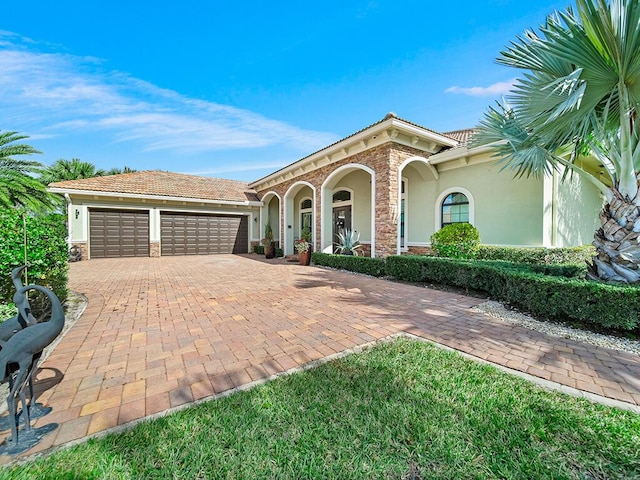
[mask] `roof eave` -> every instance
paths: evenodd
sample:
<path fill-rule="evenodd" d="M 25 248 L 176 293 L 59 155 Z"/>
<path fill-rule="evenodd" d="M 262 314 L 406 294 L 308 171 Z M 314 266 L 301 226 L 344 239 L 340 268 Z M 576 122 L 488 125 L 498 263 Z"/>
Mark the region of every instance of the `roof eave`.
<path fill-rule="evenodd" d="M 484 145 L 470 148 L 466 146 L 452 149 L 432 155 L 429 159 L 429 164 L 435 165 L 448 162 L 462 158 L 483 154 L 492 151 L 493 147 L 490 143 L 490 145 Z"/>
<path fill-rule="evenodd" d="M 249 184 L 249 188 L 255 188 L 259 185 L 268 182 L 273 179 L 286 175 L 308 164 L 341 151 L 350 145 L 355 144 L 375 136 L 391 129 L 397 129 L 409 135 L 417 136 L 446 147 L 454 147 L 460 143 L 451 138 L 406 122 L 395 117 L 391 117 L 381 122 L 379 122 L 353 135 L 347 137 L 308 156 L 303 158 Z"/>
<path fill-rule="evenodd" d="M 182 197 L 163 195 L 155 195 L 118 192 L 109 192 L 93 190 L 72 189 L 56 187 L 48 187 L 47 190 L 52 193 L 74 195 L 97 196 L 116 198 L 130 198 L 152 200 L 200 203 L 245 206 L 254 206 L 258 207 L 264 204 L 260 201 L 254 201 L 218 200 L 198 198 L 188 197 Z"/>

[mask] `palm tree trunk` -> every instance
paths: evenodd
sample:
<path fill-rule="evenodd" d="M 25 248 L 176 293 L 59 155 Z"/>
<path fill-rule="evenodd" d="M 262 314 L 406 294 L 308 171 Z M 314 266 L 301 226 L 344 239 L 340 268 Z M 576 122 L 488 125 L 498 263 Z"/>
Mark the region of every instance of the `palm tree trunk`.
<path fill-rule="evenodd" d="M 640 193 L 638 189 L 633 199 L 622 195 L 617 189 L 611 188 L 611 200 L 603 208 L 600 214 L 601 227 L 596 231 L 593 243 L 596 248 L 597 253 L 589 267 L 587 276 L 591 279 L 612 282 L 635 283 L 640 282 L 640 246 L 638 242 L 640 235 Z"/>

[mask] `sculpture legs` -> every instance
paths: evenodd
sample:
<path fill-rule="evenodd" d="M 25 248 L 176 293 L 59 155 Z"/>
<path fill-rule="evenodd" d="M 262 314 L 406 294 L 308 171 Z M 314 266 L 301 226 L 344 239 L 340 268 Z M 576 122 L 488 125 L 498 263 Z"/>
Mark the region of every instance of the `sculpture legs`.
<path fill-rule="evenodd" d="M 26 407 L 26 392 L 24 392 L 25 383 L 29 379 L 30 367 L 33 363 L 30 358 L 29 361 L 20 362 L 18 365 L 18 370 L 15 376 L 10 374 L 10 390 L 7 401 L 10 417 L 12 420 L 11 425 L 12 437 L 12 441 L 16 444 L 18 440 L 18 434 L 17 430 L 18 424 L 17 406 L 16 405 L 17 396 L 19 393 L 22 401 L 23 412 L 25 416 L 26 426 L 26 430 L 30 429 L 30 424 L 28 410 Z"/>

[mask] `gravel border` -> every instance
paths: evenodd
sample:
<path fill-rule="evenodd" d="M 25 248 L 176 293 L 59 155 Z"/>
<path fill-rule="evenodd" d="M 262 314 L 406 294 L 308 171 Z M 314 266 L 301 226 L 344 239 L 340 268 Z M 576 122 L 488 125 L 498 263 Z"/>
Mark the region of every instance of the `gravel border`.
<path fill-rule="evenodd" d="M 574 328 L 567 326 L 545 321 L 538 321 L 529 316 L 517 311 L 506 308 L 503 304 L 495 301 L 487 301 L 483 303 L 471 308 L 472 311 L 483 313 L 492 317 L 500 319 L 506 322 L 548 334 L 555 337 L 564 338 L 586 343 L 596 346 L 627 352 L 640 355 L 640 341 L 607 335 Z"/>

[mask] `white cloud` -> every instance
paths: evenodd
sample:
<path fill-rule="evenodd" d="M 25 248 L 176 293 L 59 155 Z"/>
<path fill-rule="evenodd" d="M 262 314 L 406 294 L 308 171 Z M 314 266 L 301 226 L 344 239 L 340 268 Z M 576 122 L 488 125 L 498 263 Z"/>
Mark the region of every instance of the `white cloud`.
<path fill-rule="evenodd" d="M 262 147 L 280 145 L 304 152 L 315 150 L 336 140 L 336 136 L 330 133 L 304 130 L 284 122 L 273 120 L 247 110 L 191 98 L 119 72 L 103 71 L 100 60 L 92 57 L 80 57 L 57 52 L 45 53 L 38 51 L 31 40 L 0 30 L 0 103 L 5 128 L 33 131 L 32 137 L 63 136 L 67 133 L 107 133 L 114 142 L 137 142 L 141 149 L 148 151 L 167 150 L 187 152 L 203 152 L 226 149 Z"/>
<path fill-rule="evenodd" d="M 467 87 L 453 86 L 446 89 L 445 92 L 448 93 L 460 94 L 472 96 L 500 96 L 509 93 L 512 89 L 516 80 L 512 79 L 506 82 L 498 82 L 486 87 Z"/>

